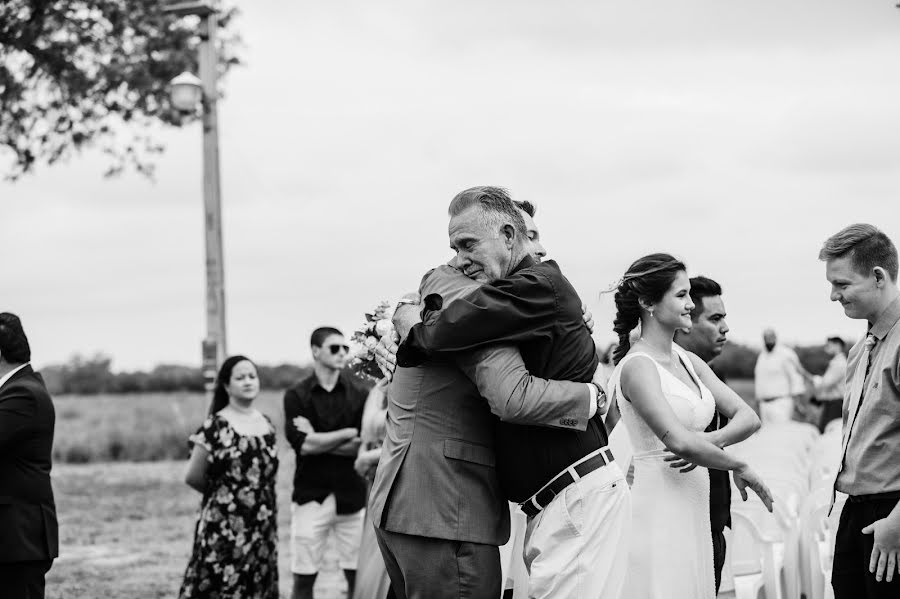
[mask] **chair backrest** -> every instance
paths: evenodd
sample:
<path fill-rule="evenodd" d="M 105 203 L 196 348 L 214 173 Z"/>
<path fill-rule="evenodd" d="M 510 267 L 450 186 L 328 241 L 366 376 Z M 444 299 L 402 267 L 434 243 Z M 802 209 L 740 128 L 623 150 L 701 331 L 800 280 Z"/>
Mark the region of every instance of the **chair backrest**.
<path fill-rule="evenodd" d="M 763 572 L 763 551 L 762 547 L 763 541 L 761 532 L 753 520 L 740 512 L 734 512 L 732 516 L 732 539 L 729 545 L 729 551 L 731 560 L 732 572 L 734 576 L 745 576 Z"/>

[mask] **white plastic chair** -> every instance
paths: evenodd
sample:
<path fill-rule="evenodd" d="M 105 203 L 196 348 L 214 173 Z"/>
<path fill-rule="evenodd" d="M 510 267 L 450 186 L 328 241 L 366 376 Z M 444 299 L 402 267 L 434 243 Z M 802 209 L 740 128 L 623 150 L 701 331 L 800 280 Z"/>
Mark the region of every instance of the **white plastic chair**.
<path fill-rule="evenodd" d="M 780 581 L 783 567 L 784 544 L 762 530 L 753 519 L 738 510 L 732 514 L 733 534 L 729 550 L 734 584 L 734 592 L 736 599 L 757 599 L 760 589 L 764 589 L 766 599 L 784 599 Z"/>

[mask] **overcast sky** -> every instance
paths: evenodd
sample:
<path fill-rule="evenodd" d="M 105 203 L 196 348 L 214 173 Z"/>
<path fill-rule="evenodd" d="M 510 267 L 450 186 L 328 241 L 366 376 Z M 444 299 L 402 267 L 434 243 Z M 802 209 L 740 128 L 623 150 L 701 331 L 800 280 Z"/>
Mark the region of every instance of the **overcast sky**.
<path fill-rule="evenodd" d="M 448 258 L 446 205 L 456 192 L 472 185 L 500 185 L 536 204 L 545 245 L 595 314 L 598 339 L 611 341 L 612 295 L 598 296 L 635 258 L 653 251 L 668 251 L 686 260 L 691 274 L 706 274 L 723 284 L 732 340 L 757 344 L 762 328 L 773 325 L 788 342 L 817 343 L 830 334 L 855 337 L 864 329 L 831 303 L 817 253 L 824 239 L 851 222 L 872 222 L 900 243 L 900 13 L 892 1 L 798 0 L 788 3 L 621 0 L 611 1 L 302 2 L 241 1 L 245 66 L 231 72 L 220 111 L 229 350 L 267 363 L 308 361 L 308 335 L 317 325 L 334 324 L 350 332 L 376 303 L 415 288 L 426 269 Z M 14 183 L 0 183 L 3 212 L 0 222 L 0 308 L 22 316 L 37 366 L 65 360 L 74 353 L 109 353 L 116 369 L 146 368 L 160 362 L 199 364 L 205 314 L 200 131 L 197 125 L 161 134 L 168 147 L 153 183 L 132 174 L 104 181 L 105 159 L 92 151 Z"/>

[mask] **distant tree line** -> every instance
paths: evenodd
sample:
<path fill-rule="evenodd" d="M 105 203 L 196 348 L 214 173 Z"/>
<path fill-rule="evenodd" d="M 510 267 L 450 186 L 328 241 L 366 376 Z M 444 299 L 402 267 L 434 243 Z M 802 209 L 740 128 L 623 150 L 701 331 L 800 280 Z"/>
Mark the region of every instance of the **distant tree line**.
<path fill-rule="evenodd" d="M 115 394 L 185 391 L 204 391 L 204 381 L 200 368 L 175 364 L 159 364 L 149 371 L 133 371 L 113 372 L 111 368 L 112 358 L 103 354 L 97 354 L 91 357 L 76 355 L 63 364 L 44 367 L 40 371 L 51 394 L 66 394 L 91 395 L 104 393 Z M 261 386 L 265 389 L 285 389 L 311 373 L 313 367 L 284 364 L 274 366 L 258 364 Z"/>
<path fill-rule="evenodd" d="M 175 364 L 159 364 L 149 371 L 133 371 L 113 372 L 111 368 L 112 358 L 104 354 L 97 354 L 91 357 L 76 355 L 63 364 L 44 367 L 41 371 L 51 393 L 86 395 L 106 393 L 114 394 L 151 392 L 204 391 L 204 382 L 200 368 Z M 729 342 L 713 363 L 716 372 L 730 379 L 752 379 L 759 350 L 739 343 Z M 286 389 L 313 372 L 310 365 L 281 364 L 273 366 L 258 364 L 262 389 Z M 825 372 L 829 359 L 822 345 L 794 347 L 803 366 L 815 375 Z M 368 387 L 372 382 L 362 381 Z"/>

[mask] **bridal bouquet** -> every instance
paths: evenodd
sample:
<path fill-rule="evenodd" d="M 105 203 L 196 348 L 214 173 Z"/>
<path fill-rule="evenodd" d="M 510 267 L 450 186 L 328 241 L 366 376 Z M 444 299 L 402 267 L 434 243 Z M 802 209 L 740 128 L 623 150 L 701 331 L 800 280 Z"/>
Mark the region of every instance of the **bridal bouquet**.
<path fill-rule="evenodd" d="M 377 381 L 385 375 L 375 361 L 375 348 L 382 337 L 393 335 L 394 329 L 391 319 L 393 312 L 392 303 L 383 300 L 371 313 L 365 313 L 366 323 L 363 327 L 355 331 L 351 336 L 352 354 L 349 365 L 353 372 L 362 377 L 370 380 Z"/>

